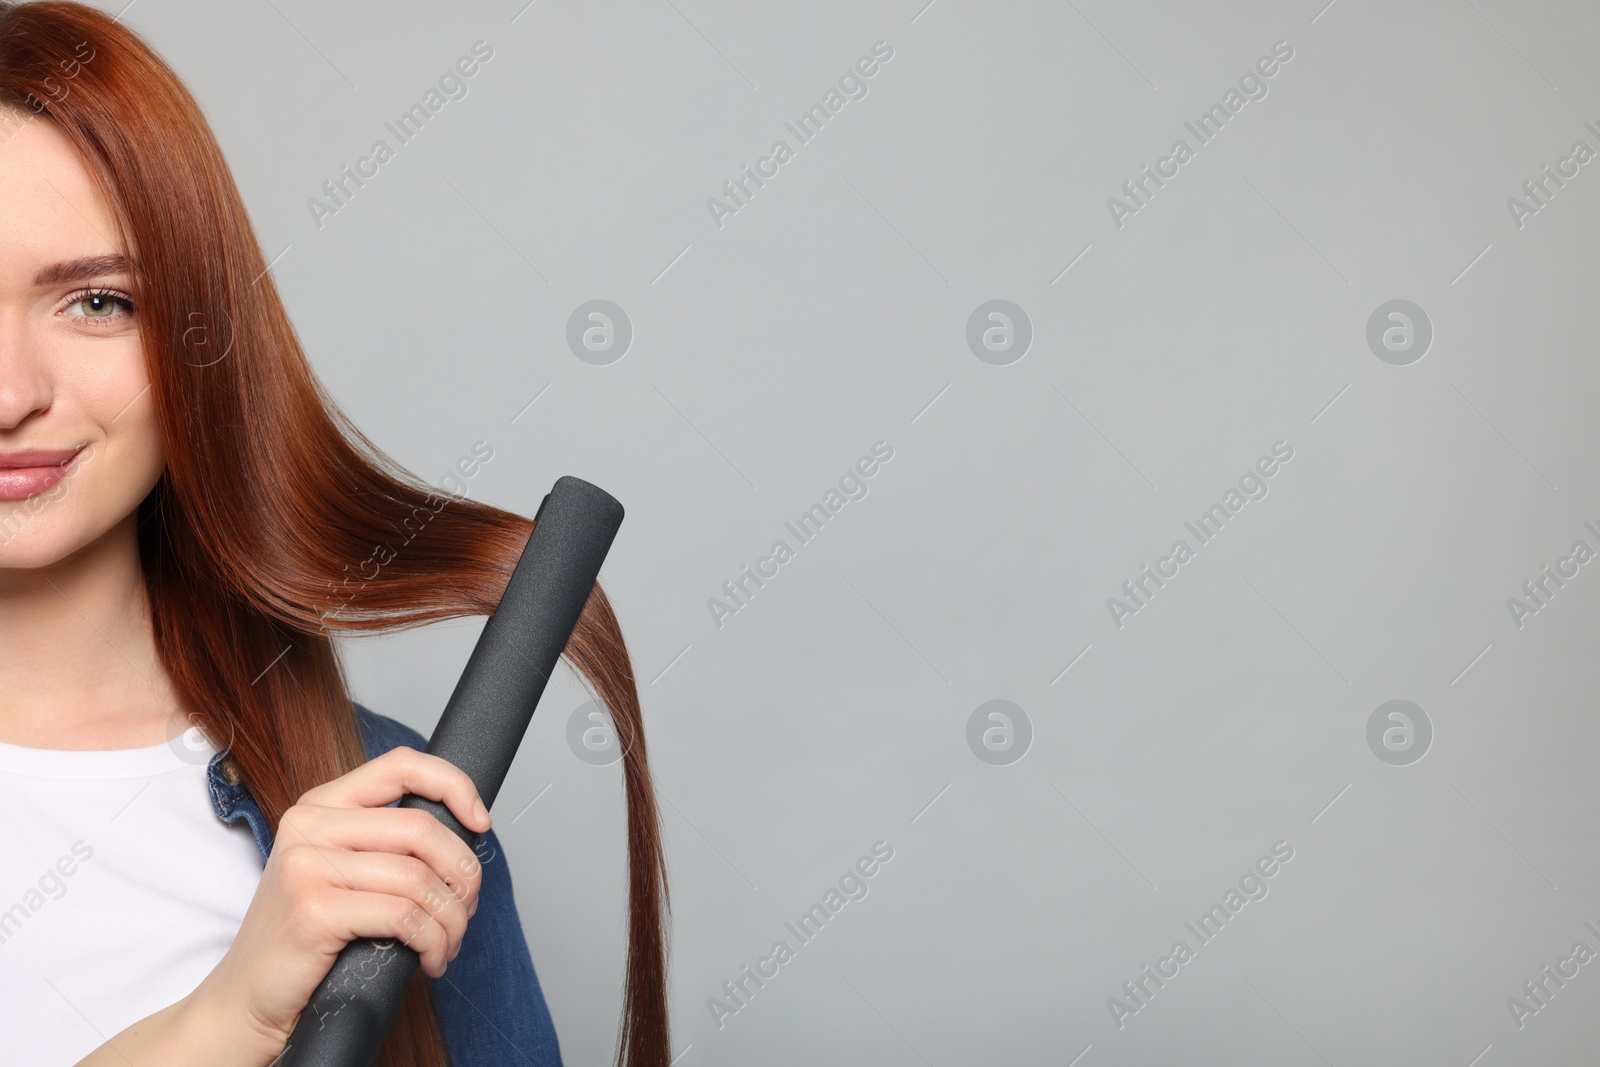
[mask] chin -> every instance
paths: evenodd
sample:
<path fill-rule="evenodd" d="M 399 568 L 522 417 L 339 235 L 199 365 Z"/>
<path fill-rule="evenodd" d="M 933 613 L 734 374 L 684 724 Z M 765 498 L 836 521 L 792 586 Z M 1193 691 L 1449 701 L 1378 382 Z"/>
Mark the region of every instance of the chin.
<path fill-rule="evenodd" d="M 5 502 L 0 508 L 0 570 L 45 568 L 61 561 L 93 541 L 105 530 L 92 529 L 80 511 L 67 507 L 62 500 L 43 500 L 49 494 L 41 494 L 37 497 Z M 43 504 L 35 509 L 34 502 L 41 500 Z"/>

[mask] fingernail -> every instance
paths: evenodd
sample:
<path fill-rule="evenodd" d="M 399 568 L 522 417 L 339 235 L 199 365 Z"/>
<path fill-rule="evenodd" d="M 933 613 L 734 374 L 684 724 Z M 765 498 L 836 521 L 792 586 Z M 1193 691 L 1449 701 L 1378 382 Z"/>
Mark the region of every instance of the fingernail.
<path fill-rule="evenodd" d="M 475 801 L 475 812 L 479 822 L 486 823 L 490 820 L 489 813 L 481 798 Z"/>

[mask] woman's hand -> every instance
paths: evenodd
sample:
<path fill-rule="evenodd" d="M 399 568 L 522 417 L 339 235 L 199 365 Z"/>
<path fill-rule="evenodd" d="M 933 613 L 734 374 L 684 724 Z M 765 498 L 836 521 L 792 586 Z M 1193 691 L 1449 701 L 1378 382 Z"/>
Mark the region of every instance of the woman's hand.
<path fill-rule="evenodd" d="M 359 937 L 399 939 L 418 953 L 423 972 L 439 977 L 459 950 L 469 917 L 476 912 L 482 868 L 471 848 L 427 811 L 384 807 L 409 792 L 444 803 L 465 827 L 482 833 L 490 828 L 491 819 L 468 775 L 443 759 L 401 746 L 328 783 L 308 791 L 283 815 L 261 880 L 229 951 L 186 1001 L 187 1014 L 206 1032 L 230 1035 L 231 1061 L 267 1064 L 282 1051 L 298 1019 L 347 942 Z"/>

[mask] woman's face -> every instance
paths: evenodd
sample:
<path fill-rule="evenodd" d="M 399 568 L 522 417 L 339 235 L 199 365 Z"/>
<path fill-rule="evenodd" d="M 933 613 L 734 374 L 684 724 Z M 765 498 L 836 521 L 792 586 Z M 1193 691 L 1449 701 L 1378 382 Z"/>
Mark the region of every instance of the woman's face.
<path fill-rule="evenodd" d="M 112 212 L 68 141 L 50 122 L 25 112 L 0 114 L 0 160 L 0 570 L 43 567 L 67 557 L 126 520 L 159 479 L 164 458 L 135 317 L 137 302 L 131 273 L 110 258 L 119 256 Z"/>

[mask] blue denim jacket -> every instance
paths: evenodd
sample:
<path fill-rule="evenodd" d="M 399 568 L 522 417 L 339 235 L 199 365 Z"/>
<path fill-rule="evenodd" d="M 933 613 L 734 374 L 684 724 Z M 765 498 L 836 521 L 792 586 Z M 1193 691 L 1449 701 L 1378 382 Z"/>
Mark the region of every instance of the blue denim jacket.
<path fill-rule="evenodd" d="M 562 1067 L 557 1037 L 532 962 L 516 909 L 509 869 L 492 828 L 483 837 L 476 852 L 483 867 L 478 910 L 470 921 L 459 952 L 442 977 L 429 978 L 452 1067 Z M 216 754 L 208 764 L 207 774 L 213 809 L 227 823 L 245 819 L 265 860 L 271 851 L 272 835 L 264 816 L 224 752 Z M 424 751 L 427 742 L 416 730 L 356 703 L 356 710 L 368 759 L 402 744 Z"/>

